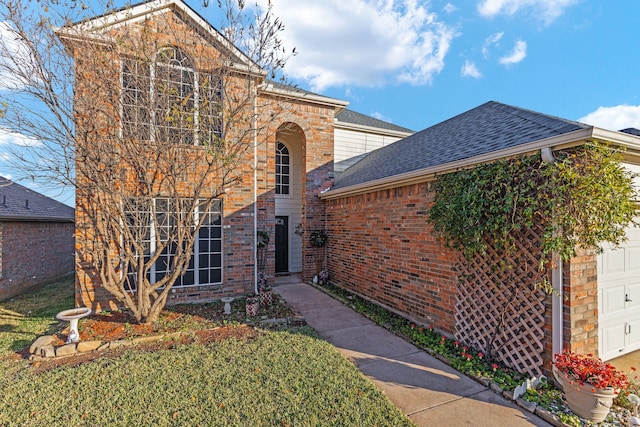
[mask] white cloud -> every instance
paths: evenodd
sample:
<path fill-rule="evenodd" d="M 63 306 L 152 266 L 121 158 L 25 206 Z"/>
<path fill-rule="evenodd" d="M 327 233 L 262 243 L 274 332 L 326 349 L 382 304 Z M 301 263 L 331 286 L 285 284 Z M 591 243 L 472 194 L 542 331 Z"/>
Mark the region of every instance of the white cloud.
<path fill-rule="evenodd" d="M 30 64 L 32 61 L 27 49 L 24 44 L 9 24 L 0 20 L 0 91 L 5 90 L 17 90 L 26 85 L 26 80 L 9 71 L 17 66 L 32 68 Z"/>
<path fill-rule="evenodd" d="M 486 38 L 483 44 L 482 51 L 483 55 L 485 58 L 487 57 L 489 52 L 489 48 L 494 45 L 498 45 L 500 41 L 504 34 L 504 32 L 499 32 L 493 34 Z"/>
<path fill-rule="evenodd" d="M 481 72 L 478 69 L 473 61 L 466 60 L 462 68 L 461 73 L 462 76 L 466 77 L 481 78 L 482 76 Z"/>
<path fill-rule="evenodd" d="M 458 9 L 456 6 L 451 3 L 447 3 L 443 8 L 443 11 L 447 13 L 448 14 L 450 14 L 454 12 Z"/>
<path fill-rule="evenodd" d="M 478 5 L 478 11 L 482 16 L 490 18 L 502 13 L 509 15 L 513 15 L 521 10 L 526 9 L 530 10 L 533 16 L 536 16 L 543 20 L 547 25 L 551 23 L 557 18 L 564 13 L 565 9 L 577 3 L 582 0 L 481 0 Z"/>
<path fill-rule="evenodd" d="M 507 66 L 521 62 L 526 56 L 527 45 L 525 41 L 517 40 L 513 50 L 511 53 L 501 58 L 500 59 L 500 63 Z"/>
<path fill-rule="evenodd" d="M 611 130 L 621 130 L 629 127 L 640 129 L 640 105 L 636 106 L 630 105 L 617 105 L 619 106 L 607 107 L 600 107 L 596 110 L 577 120 L 579 121 L 594 126 Z"/>
<path fill-rule="evenodd" d="M 386 116 L 379 112 L 374 112 L 370 114 L 370 116 L 375 118 L 389 123 L 393 123 L 393 120 L 389 117 Z"/>
<path fill-rule="evenodd" d="M 12 132 L 6 129 L 0 128 L 0 146 L 5 145 L 12 145 L 18 147 L 32 147 L 37 146 L 41 144 L 41 142 L 21 134 Z"/>
<path fill-rule="evenodd" d="M 319 91 L 332 86 L 376 86 L 391 81 L 418 84 L 430 83 L 434 75 L 441 71 L 452 40 L 457 36 L 457 29 L 441 21 L 436 14 L 414 0 L 354 0 L 347 2 L 343 0 L 281 0 L 272 2 L 273 12 L 285 25 L 285 30 L 282 34 L 283 42 L 288 49 L 295 47 L 299 54 L 288 61 L 286 70 L 290 77 L 305 80 L 313 90 Z"/>

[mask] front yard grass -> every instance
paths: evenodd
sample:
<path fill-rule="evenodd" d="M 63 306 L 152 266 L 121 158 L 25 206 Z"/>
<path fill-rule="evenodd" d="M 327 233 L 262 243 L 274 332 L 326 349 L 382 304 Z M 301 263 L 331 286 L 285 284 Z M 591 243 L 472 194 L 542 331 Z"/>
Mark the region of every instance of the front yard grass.
<path fill-rule="evenodd" d="M 2 316 L 14 316 L 13 327 L 0 330 L 0 425 L 13 426 L 65 425 L 70 426 L 119 425 L 161 426 L 194 425 L 237 426 L 321 426 L 325 425 L 410 426 L 411 422 L 387 398 L 332 346 L 307 327 L 284 327 L 273 330 L 263 330 L 248 339 L 231 338 L 204 344 L 183 345 L 177 341 L 174 348 L 151 351 L 143 347 L 127 349 L 116 356 L 109 355 L 75 366 L 63 366 L 41 372 L 35 369 L 25 360 L 16 356 L 17 347 L 28 344 L 38 335 L 56 328 L 57 322 L 53 317 L 60 309 L 69 307 L 69 295 L 60 295 L 74 290 L 60 285 L 55 292 L 47 291 L 0 303 Z M 36 302 L 39 295 L 49 299 L 41 304 Z M 19 302 L 23 300 L 30 310 L 23 309 Z"/>

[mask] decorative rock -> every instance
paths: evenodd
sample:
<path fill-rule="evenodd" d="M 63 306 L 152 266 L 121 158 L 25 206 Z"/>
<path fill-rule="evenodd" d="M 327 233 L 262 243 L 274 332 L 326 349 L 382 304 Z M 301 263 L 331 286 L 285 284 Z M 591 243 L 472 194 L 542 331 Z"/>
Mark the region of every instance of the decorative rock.
<path fill-rule="evenodd" d="M 69 355 L 76 354 L 77 352 L 75 343 L 70 343 L 57 348 L 55 352 L 56 357 Z"/>
<path fill-rule="evenodd" d="M 102 351 L 105 350 L 109 348 L 110 344 L 109 342 L 105 342 L 99 346 L 96 350 L 98 351 Z"/>
<path fill-rule="evenodd" d="M 501 387 L 497 383 L 493 382 L 491 382 L 490 387 L 490 389 L 496 393 L 501 394 L 502 394 L 503 391 Z"/>
<path fill-rule="evenodd" d="M 82 341 L 77 344 L 77 351 L 80 352 L 85 352 L 92 351 L 97 349 L 102 345 L 102 341 Z"/>
<path fill-rule="evenodd" d="M 469 374 L 470 377 L 477 382 L 486 387 L 489 388 L 490 384 L 490 380 L 489 379 L 484 377 L 478 376 L 471 374 Z"/>
<path fill-rule="evenodd" d="M 109 344 L 109 348 L 112 349 L 120 347 L 131 346 L 133 343 L 133 341 L 125 340 L 118 340 L 114 341 L 111 341 Z"/>
<path fill-rule="evenodd" d="M 523 399 L 519 397 L 516 401 L 517 405 L 523 408 L 533 414 L 535 412 L 537 405 L 535 402 L 531 402 Z"/>
<path fill-rule="evenodd" d="M 34 355 L 37 351 L 38 353 L 38 348 L 46 346 L 50 346 L 55 341 L 55 337 L 54 337 L 50 335 L 43 335 L 45 336 L 38 337 L 32 344 L 29 349 L 30 353 Z"/>
<path fill-rule="evenodd" d="M 134 338 L 135 339 L 131 340 L 134 344 L 158 341 L 164 338 L 164 335 L 160 334 L 156 334 L 156 335 L 143 336 Z"/>
<path fill-rule="evenodd" d="M 44 358 L 55 357 L 55 350 L 53 346 L 51 345 L 43 345 L 45 346 L 38 347 L 39 353 L 40 356 Z"/>

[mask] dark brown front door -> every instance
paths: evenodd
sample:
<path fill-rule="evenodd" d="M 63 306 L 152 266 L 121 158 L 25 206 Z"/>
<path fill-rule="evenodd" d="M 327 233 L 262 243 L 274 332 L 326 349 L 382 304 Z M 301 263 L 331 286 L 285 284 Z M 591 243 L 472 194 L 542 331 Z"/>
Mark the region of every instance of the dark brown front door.
<path fill-rule="evenodd" d="M 288 216 L 276 216 L 275 239 L 275 267 L 276 273 L 289 272 L 288 259 Z"/>

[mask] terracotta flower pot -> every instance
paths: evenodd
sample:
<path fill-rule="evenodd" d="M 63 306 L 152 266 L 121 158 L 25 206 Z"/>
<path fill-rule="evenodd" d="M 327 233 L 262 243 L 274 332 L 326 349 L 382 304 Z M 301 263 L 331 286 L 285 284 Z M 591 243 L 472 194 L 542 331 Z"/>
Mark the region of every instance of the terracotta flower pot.
<path fill-rule="evenodd" d="M 613 388 L 598 389 L 589 384 L 581 385 L 578 381 L 572 380 L 564 373 L 559 371 L 554 367 L 553 372 L 555 377 L 563 388 L 568 406 L 577 415 L 594 423 L 599 423 L 603 421 L 609 413 L 614 399 L 617 395 Z"/>

